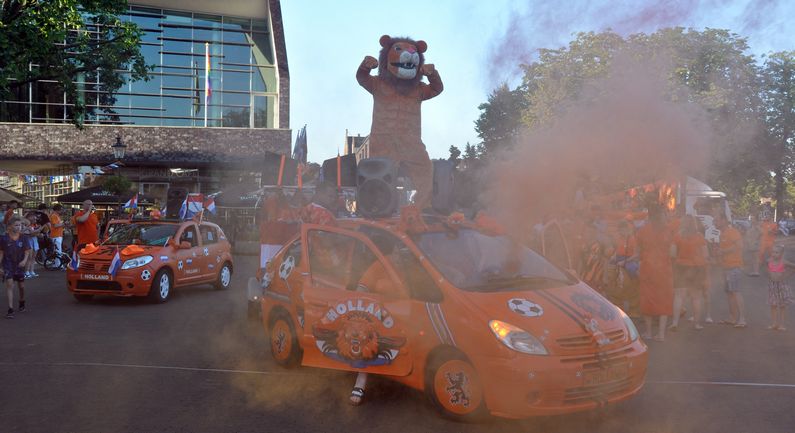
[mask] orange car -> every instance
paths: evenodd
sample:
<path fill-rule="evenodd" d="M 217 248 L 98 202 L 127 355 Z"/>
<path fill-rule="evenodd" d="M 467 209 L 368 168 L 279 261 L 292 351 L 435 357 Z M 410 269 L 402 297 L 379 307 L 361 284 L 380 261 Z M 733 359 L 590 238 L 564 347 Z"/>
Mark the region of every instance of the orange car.
<path fill-rule="evenodd" d="M 419 229 L 409 229 L 397 219 L 379 220 L 339 220 L 339 227 L 308 225 L 271 260 L 261 281 L 260 303 L 263 323 L 270 337 L 272 357 L 282 366 L 300 365 L 379 374 L 425 392 L 433 404 L 447 417 L 462 420 L 476 419 L 488 413 L 509 418 L 571 413 L 599 407 L 635 396 L 644 383 L 648 357 L 646 347 L 628 316 L 570 273 L 549 260 L 569 258 L 556 224 L 549 224 L 543 232 L 541 249 L 549 258 L 471 222 L 435 220 Z"/>
<path fill-rule="evenodd" d="M 226 289 L 230 286 L 233 269 L 231 246 L 220 227 L 209 222 L 155 220 L 151 221 L 134 221 L 113 221 L 108 225 L 114 227 L 109 236 L 97 246 L 89 245 L 79 252 L 78 263 L 71 265 L 67 272 L 68 289 L 80 301 L 89 300 L 93 295 L 132 296 L 147 296 L 156 303 L 167 302 L 173 288 L 204 283 L 214 283 L 217 288 Z"/>

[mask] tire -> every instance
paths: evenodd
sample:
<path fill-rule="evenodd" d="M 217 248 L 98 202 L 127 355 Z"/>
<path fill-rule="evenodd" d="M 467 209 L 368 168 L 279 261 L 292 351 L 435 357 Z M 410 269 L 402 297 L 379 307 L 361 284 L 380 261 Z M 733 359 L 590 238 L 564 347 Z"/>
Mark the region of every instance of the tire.
<path fill-rule="evenodd" d="M 47 258 L 47 251 L 44 249 L 38 249 L 40 250 L 36 251 L 35 258 L 35 262 L 40 265 L 45 265 Z"/>
<path fill-rule="evenodd" d="M 155 303 L 166 303 L 170 297 L 173 286 L 173 279 L 171 273 L 166 267 L 157 272 L 152 282 L 148 296 L 149 300 Z"/>
<path fill-rule="evenodd" d="M 446 418 L 459 422 L 476 422 L 483 421 L 488 415 L 485 402 L 483 387 L 474 366 L 460 353 L 442 353 L 432 359 L 427 368 L 425 380 L 425 393 L 435 408 Z"/>
<path fill-rule="evenodd" d="M 275 362 L 285 368 L 295 368 L 299 363 L 302 355 L 301 350 L 293 324 L 287 314 L 277 312 L 270 321 L 269 328 L 270 351 Z"/>
<path fill-rule="evenodd" d="M 65 268 L 65 263 L 63 261 L 63 257 L 55 253 L 53 253 L 47 257 L 44 263 L 44 267 L 48 270 L 57 270 Z"/>
<path fill-rule="evenodd" d="M 93 297 L 93 295 L 87 294 L 73 294 L 74 297 L 78 302 L 83 303 L 91 301 Z"/>
<path fill-rule="evenodd" d="M 225 262 L 221 269 L 219 270 L 215 285 L 216 290 L 225 290 L 229 288 L 231 284 L 232 272 L 232 268 L 229 262 Z"/>

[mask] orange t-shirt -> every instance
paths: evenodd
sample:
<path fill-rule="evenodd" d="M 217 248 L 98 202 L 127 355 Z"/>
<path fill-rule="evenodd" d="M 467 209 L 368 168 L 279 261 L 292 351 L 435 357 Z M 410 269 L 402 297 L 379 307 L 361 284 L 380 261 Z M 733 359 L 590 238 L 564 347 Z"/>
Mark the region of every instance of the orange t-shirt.
<path fill-rule="evenodd" d="M 725 268 L 734 268 L 743 266 L 742 251 L 742 237 L 738 230 L 731 226 L 728 226 L 721 231 L 719 248 L 721 252 L 721 265 Z M 724 253 L 732 248 L 734 251 L 728 254 Z"/>
<path fill-rule="evenodd" d="M 4 215 L 4 221 L 3 219 L 4 224 L 8 224 L 9 222 L 9 221 L 14 214 L 14 210 L 12 209 L 8 209 Z"/>
<path fill-rule="evenodd" d="M 694 233 L 688 236 L 684 236 L 677 234 L 674 239 L 677 251 L 676 264 L 687 266 L 704 266 L 707 264 L 704 255 L 704 248 L 707 246 L 706 241 L 702 234 L 698 233 Z"/>
<path fill-rule="evenodd" d="M 634 255 L 636 247 L 636 239 L 633 233 L 628 236 L 618 235 L 615 240 L 615 254 L 618 256 L 630 257 L 630 256 Z"/>
<path fill-rule="evenodd" d="M 87 219 L 82 223 L 77 220 L 85 213 L 81 209 L 74 217 L 76 224 L 78 236 L 78 244 L 84 244 L 93 243 L 98 240 L 98 232 L 97 228 L 98 224 L 98 220 L 95 213 L 91 213 Z"/>
<path fill-rule="evenodd" d="M 775 235 L 779 227 L 774 222 L 770 221 L 763 221 L 760 226 L 761 232 L 761 241 L 760 241 L 762 248 L 769 247 L 773 245 L 775 241 Z"/>
<path fill-rule="evenodd" d="M 52 238 L 63 237 L 64 230 L 63 226 L 59 227 L 55 227 L 56 224 L 61 224 L 62 220 L 57 213 L 53 212 L 49 217 L 51 226 L 51 230 L 50 235 Z"/>

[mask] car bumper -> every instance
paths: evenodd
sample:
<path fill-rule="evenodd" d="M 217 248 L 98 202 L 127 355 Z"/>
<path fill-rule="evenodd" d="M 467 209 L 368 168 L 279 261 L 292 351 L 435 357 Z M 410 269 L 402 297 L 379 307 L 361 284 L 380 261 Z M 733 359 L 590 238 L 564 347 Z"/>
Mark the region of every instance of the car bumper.
<path fill-rule="evenodd" d="M 474 357 L 473 361 L 483 384 L 487 406 L 493 415 L 509 418 L 524 418 L 534 416 L 556 415 L 589 410 L 624 400 L 638 393 L 644 383 L 648 359 L 646 346 L 639 340 L 626 346 L 606 351 L 599 355 L 551 356 L 535 356 L 519 354 L 511 359 L 487 357 Z"/>
<path fill-rule="evenodd" d="M 142 268 L 137 270 L 119 271 L 116 276 L 112 277 L 106 274 L 88 274 L 78 271 L 67 271 L 67 285 L 70 292 L 74 294 L 95 295 L 104 295 L 128 297 L 135 296 L 144 296 L 148 295 L 154 275 L 154 271 L 150 270 L 150 280 L 143 280 L 141 277 Z"/>

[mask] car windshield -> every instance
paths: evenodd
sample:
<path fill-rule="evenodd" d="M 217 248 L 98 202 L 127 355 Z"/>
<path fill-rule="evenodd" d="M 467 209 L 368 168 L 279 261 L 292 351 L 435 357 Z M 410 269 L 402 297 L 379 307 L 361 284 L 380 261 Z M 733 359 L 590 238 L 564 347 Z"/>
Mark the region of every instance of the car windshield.
<path fill-rule="evenodd" d="M 455 236 L 442 232 L 423 233 L 417 240 L 418 246 L 447 280 L 463 290 L 483 292 L 506 291 L 556 287 L 577 283 L 577 279 L 560 269 L 532 250 L 517 243 L 504 236 L 489 236 L 472 229 L 459 230 Z"/>
<path fill-rule="evenodd" d="M 128 245 L 132 244 L 154 246 L 163 246 L 169 239 L 175 235 L 179 227 L 177 224 L 143 224 L 129 223 L 131 224 L 122 225 L 115 227 L 112 233 L 103 244 L 108 245 Z"/>

